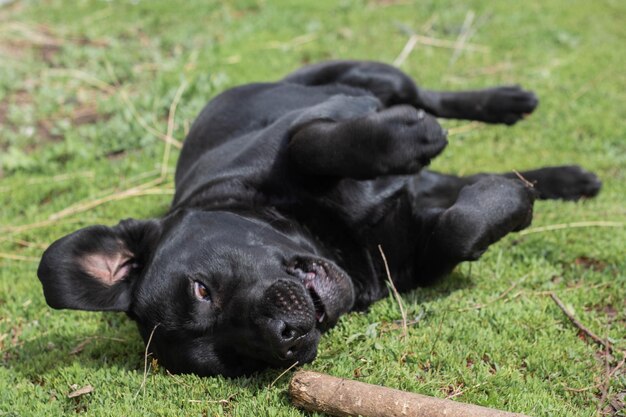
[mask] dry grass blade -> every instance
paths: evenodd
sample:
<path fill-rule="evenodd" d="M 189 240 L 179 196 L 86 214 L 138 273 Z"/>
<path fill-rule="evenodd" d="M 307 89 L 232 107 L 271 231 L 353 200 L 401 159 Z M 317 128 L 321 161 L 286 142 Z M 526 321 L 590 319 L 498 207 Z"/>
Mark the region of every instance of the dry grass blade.
<path fill-rule="evenodd" d="M 292 369 L 299 364 L 299 361 L 295 361 L 291 366 L 286 369 L 271 382 L 268 386 L 268 390 L 272 388 L 278 380 L 279 380 L 288 372 Z"/>
<path fill-rule="evenodd" d="M 464 45 L 471 35 L 472 31 L 470 30 L 474 20 L 475 14 L 471 9 L 467 13 L 459 35 L 456 41 L 453 54 L 450 59 L 449 66 L 452 66 L 457 60 L 460 55 Z"/>
<path fill-rule="evenodd" d="M 52 182 L 60 182 L 69 180 L 77 178 L 94 178 L 95 175 L 93 171 L 85 171 L 83 172 L 79 172 L 71 173 L 56 175 L 52 177 L 38 178 L 32 178 L 18 185 L 21 186 L 39 184 L 44 183 L 48 184 Z M 0 187 L 0 192 L 12 191 L 15 187 L 5 186 Z"/>
<path fill-rule="evenodd" d="M 622 227 L 626 226 L 626 223 L 621 222 L 607 221 L 585 221 L 583 222 L 577 222 L 558 224 L 532 228 L 524 230 L 517 233 L 520 235 L 525 235 L 535 233 L 557 230 L 576 228 L 599 227 Z"/>
<path fill-rule="evenodd" d="M 5 259 L 21 261 L 34 262 L 39 262 L 39 258 L 31 257 L 27 256 L 17 255 L 9 253 L 1 253 L 0 251 L 0 258 Z"/>
<path fill-rule="evenodd" d="M 187 85 L 186 81 L 183 81 L 177 90 L 171 104 L 169 109 L 167 127 L 165 144 L 165 148 L 162 161 L 161 170 L 161 180 L 164 180 L 167 174 L 167 168 L 169 160 L 171 148 L 172 144 L 177 141 L 173 138 L 173 133 L 175 126 L 175 117 L 176 111 L 178 104 Z"/>
<path fill-rule="evenodd" d="M 393 65 L 399 67 L 403 64 L 419 41 L 419 36 L 414 33 L 409 36 L 409 38 L 403 49 L 397 58 L 394 60 Z M 426 22 L 421 29 L 422 33 L 427 33 L 431 29 L 434 22 L 436 18 L 436 15 L 432 15 Z"/>
<path fill-rule="evenodd" d="M 393 65 L 397 67 L 400 67 L 408 57 L 413 50 L 415 46 L 418 42 L 418 38 L 417 35 L 413 34 L 409 38 L 403 49 L 396 59 L 394 60 Z"/>
<path fill-rule="evenodd" d="M 478 388 L 487 384 L 487 382 L 483 382 L 473 386 L 458 390 L 450 394 L 446 395 L 446 399 L 450 399 L 455 398 L 477 388 Z"/>
<path fill-rule="evenodd" d="M 150 345 L 155 332 L 158 327 L 159 327 L 160 323 L 157 323 L 152 330 L 149 337 L 148 342 L 147 340 L 144 356 L 144 370 L 142 382 L 134 397 L 135 399 L 143 389 L 145 394 L 145 386 L 147 378 L 148 368 L 148 354 Z"/>
<path fill-rule="evenodd" d="M 55 221 L 71 215 L 87 211 L 105 203 L 121 200 L 134 197 L 150 195 L 169 195 L 173 194 L 174 190 L 169 188 L 146 188 L 146 187 L 160 183 L 161 179 L 158 179 L 123 191 L 119 193 L 114 194 L 69 207 L 54 214 L 49 217 L 49 221 Z"/>
<path fill-rule="evenodd" d="M 454 42 L 448 40 L 416 35 L 419 42 L 424 45 L 445 48 L 453 49 L 457 49 L 468 51 L 487 53 L 490 50 L 488 46 L 466 43 L 459 46 Z"/>
<path fill-rule="evenodd" d="M 378 248 L 384 263 L 385 268 L 388 282 L 392 290 L 394 296 L 398 304 L 401 313 L 402 319 L 402 334 L 403 340 L 406 340 L 408 333 L 407 315 L 403 305 L 402 299 L 399 294 L 392 280 L 387 260 L 381 245 L 378 245 Z"/>

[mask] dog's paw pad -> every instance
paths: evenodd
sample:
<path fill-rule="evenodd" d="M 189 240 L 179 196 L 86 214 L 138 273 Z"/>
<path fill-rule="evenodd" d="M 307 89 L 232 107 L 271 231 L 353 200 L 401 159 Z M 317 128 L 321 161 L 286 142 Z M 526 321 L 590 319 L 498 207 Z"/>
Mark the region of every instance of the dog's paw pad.
<path fill-rule="evenodd" d="M 373 118 L 377 130 L 374 136 L 384 145 L 380 147 L 385 151 L 379 153 L 379 163 L 385 167 L 383 171 L 394 174 L 408 174 L 417 172 L 443 151 L 447 144 L 447 132 L 440 126 L 435 117 L 409 106 L 394 106 L 376 114 Z"/>
<path fill-rule="evenodd" d="M 540 101 L 533 92 L 525 90 L 518 86 L 506 86 L 492 89 L 485 105 L 485 110 L 489 122 L 496 123 L 503 123 L 509 125 L 514 124 L 534 111 Z"/>

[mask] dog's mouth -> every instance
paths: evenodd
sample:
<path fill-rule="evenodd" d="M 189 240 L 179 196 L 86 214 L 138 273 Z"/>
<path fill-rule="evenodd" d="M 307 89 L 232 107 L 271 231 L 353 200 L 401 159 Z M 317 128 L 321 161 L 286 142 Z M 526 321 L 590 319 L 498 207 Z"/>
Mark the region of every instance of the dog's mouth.
<path fill-rule="evenodd" d="M 300 279 L 313 303 L 315 311 L 316 327 L 323 331 L 333 326 L 341 314 L 347 312 L 351 307 L 354 301 L 353 287 L 347 275 L 336 266 L 327 261 L 318 259 L 298 259 L 287 267 L 287 273 Z"/>

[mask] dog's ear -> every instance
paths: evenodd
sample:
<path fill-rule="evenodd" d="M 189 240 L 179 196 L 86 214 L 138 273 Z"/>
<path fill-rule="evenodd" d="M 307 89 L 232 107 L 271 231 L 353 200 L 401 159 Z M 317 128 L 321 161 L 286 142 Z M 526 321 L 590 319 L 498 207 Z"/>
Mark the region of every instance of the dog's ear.
<path fill-rule="evenodd" d="M 121 222 L 116 227 L 92 226 L 81 229 L 54 242 L 43 254 L 37 273 L 42 284 L 46 301 L 51 307 L 59 309 L 65 308 L 98 311 L 128 311 L 131 303 L 133 288 L 143 268 L 159 239 L 161 231 L 160 223 L 155 220 L 141 221 L 129 219 Z"/>

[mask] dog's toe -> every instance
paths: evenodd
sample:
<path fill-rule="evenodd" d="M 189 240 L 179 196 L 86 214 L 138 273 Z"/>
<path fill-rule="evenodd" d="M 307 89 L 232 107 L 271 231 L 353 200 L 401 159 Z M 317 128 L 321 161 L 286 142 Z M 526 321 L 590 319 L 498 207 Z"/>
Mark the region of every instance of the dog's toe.
<path fill-rule="evenodd" d="M 518 86 L 501 87 L 494 88 L 485 107 L 487 115 L 488 121 L 494 123 L 503 123 L 509 125 L 514 124 L 534 111 L 539 103 L 537 96 L 531 91 L 524 90 Z"/>

